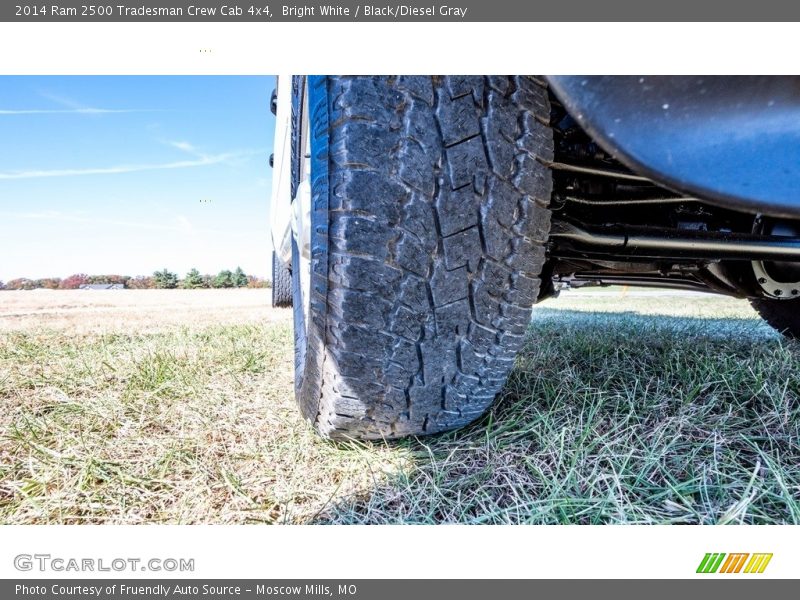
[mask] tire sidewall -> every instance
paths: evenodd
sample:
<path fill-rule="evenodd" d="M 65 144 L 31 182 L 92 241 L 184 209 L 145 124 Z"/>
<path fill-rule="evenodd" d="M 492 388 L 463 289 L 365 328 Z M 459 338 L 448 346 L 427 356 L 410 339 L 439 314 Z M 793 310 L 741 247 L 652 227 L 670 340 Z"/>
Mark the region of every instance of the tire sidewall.
<path fill-rule="evenodd" d="M 328 164 L 329 147 L 329 101 L 327 89 L 327 78 L 323 76 L 307 76 L 306 82 L 300 81 L 293 85 L 293 110 L 302 111 L 302 91 L 305 86 L 308 94 L 309 132 L 311 139 L 311 186 L 310 237 L 311 251 L 308 308 L 308 323 L 305 317 L 299 271 L 299 248 L 293 238 L 292 253 L 293 266 L 292 280 L 294 304 L 295 378 L 296 397 L 304 417 L 313 423 L 318 415 L 325 355 L 325 333 L 327 325 L 329 172 Z M 300 128 L 301 119 L 293 119 L 293 128 Z M 292 161 L 300 159 L 297 149 L 293 149 Z"/>

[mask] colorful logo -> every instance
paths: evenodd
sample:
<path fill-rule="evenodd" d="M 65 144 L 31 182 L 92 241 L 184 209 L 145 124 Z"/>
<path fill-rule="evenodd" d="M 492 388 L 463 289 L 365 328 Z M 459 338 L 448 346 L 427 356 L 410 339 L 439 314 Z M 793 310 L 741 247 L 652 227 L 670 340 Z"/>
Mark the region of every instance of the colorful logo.
<path fill-rule="evenodd" d="M 696 570 L 697 573 L 763 573 L 773 556 L 773 553 L 732 553 L 728 554 L 724 553 L 706 553 Z"/>

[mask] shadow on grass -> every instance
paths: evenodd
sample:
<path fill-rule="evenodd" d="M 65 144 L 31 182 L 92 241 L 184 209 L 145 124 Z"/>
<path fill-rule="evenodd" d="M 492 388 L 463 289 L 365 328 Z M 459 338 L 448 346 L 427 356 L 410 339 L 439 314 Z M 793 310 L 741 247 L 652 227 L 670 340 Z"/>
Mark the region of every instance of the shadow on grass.
<path fill-rule="evenodd" d="M 527 342 L 507 383 L 491 410 L 472 426 L 447 434 L 399 442 L 393 447 L 409 456 L 404 468 L 377 482 L 374 487 L 329 504 L 313 521 L 320 523 L 580 523 L 800 523 L 800 344 L 786 341 L 760 322 L 749 318 L 684 318 L 621 312 L 594 313 L 540 307 L 535 311 Z"/>

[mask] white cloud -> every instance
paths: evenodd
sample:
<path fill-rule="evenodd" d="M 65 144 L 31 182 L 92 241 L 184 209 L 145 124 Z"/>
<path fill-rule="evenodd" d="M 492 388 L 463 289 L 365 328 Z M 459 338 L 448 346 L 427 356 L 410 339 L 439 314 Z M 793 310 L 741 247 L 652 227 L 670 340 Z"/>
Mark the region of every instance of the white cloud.
<path fill-rule="evenodd" d="M 40 92 L 40 96 L 62 107 L 54 109 L 0 109 L 0 116 L 7 115 L 73 114 L 80 115 L 112 114 L 163 112 L 159 109 L 136 109 L 132 108 L 114 109 L 95 107 L 83 104 L 67 97 L 46 92 Z"/>
<path fill-rule="evenodd" d="M 191 143 L 184 141 L 171 141 L 166 143 L 167 144 L 182 151 L 195 155 L 202 155 Z"/>
<path fill-rule="evenodd" d="M 84 115 L 103 114 L 133 113 L 156 112 L 161 112 L 156 109 L 110 109 L 90 107 L 85 108 L 65 109 L 0 109 L 0 115 L 26 115 L 49 114 L 80 114 Z"/>
<path fill-rule="evenodd" d="M 48 91 L 42 91 L 38 94 L 43 98 L 68 109 L 75 110 L 83 109 L 87 107 L 85 104 L 79 102 L 72 98 L 59 94 L 55 94 Z"/>
<path fill-rule="evenodd" d="M 185 235 L 196 235 L 198 232 L 191 221 L 187 217 L 183 215 L 176 215 L 176 229 Z"/>
<path fill-rule="evenodd" d="M 221 231 L 201 229 L 196 229 L 191 221 L 185 215 L 174 215 L 174 223 L 155 223 L 118 219 L 111 219 L 99 217 L 84 216 L 80 213 L 66 213 L 54 210 L 46 210 L 33 212 L 12 212 L 0 213 L 0 217 L 4 219 L 16 219 L 50 221 L 87 224 L 99 227 L 119 227 L 146 230 L 175 232 L 186 235 L 202 234 L 207 235 L 220 235 L 226 233 Z"/>
<path fill-rule="evenodd" d="M 116 174 L 131 173 L 145 171 L 180 169 L 207 166 L 224 163 L 228 163 L 237 159 L 255 155 L 261 151 L 246 151 L 232 152 L 214 155 L 204 155 L 192 160 L 175 161 L 166 163 L 121 165 L 108 167 L 73 169 L 32 170 L 0 173 L 0 180 L 36 179 L 41 178 Z"/>

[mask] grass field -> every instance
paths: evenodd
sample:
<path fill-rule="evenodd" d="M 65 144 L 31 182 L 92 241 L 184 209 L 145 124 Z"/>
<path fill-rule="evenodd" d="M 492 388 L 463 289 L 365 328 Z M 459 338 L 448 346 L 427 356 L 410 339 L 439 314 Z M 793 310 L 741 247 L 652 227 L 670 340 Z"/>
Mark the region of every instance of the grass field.
<path fill-rule="evenodd" d="M 292 398 L 292 349 L 289 311 L 268 309 L 269 290 L 147 291 L 0 292 L 0 523 L 800 523 L 800 344 L 786 341 L 758 321 L 745 302 L 717 298 L 681 295 L 652 296 L 626 292 L 570 293 L 536 307 L 526 347 L 494 408 L 477 423 L 459 432 L 399 442 L 331 444 L 317 438 L 297 415 Z"/>

